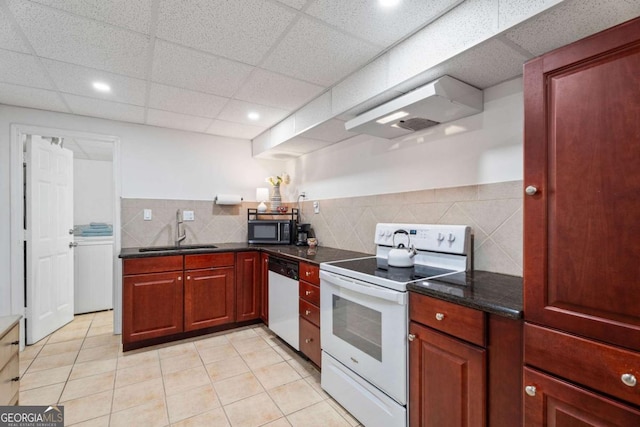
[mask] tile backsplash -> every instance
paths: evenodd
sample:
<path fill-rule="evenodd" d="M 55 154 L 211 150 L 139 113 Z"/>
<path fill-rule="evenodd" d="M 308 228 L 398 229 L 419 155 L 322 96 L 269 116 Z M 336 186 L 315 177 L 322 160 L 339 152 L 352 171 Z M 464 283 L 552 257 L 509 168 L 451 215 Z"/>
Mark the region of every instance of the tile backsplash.
<path fill-rule="evenodd" d="M 474 269 L 484 270 L 522 276 L 522 180 L 498 183 L 367 196 L 319 200 L 319 213 L 315 215 L 312 200 L 301 202 L 302 222 L 311 224 L 320 245 L 375 254 L 373 240 L 375 226 L 378 222 L 462 224 L 471 226 L 474 239 Z M 234 206 L 219 206 L 210 201 L 166 200 L 150 199 L 122 199 L 122 247 L 153 246 L 170 245 L 174 243 L 176 209 L 194 210 L 196 220 L 183 222 L 187 236 L 186 243 L 244 242 L 247 238 L 247 209 L 258 207 L 256 202 L 247 202 Z M 152 209 L 152 221 L 143 221 L 143 209 Z"/>

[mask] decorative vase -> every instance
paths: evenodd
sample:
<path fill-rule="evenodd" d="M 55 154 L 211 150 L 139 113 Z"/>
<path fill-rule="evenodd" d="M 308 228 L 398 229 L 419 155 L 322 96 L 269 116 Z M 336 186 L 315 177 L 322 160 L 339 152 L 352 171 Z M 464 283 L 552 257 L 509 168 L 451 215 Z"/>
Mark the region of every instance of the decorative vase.
<path fill-rule="evenodd" d="M 273 191 L 270 200 L 271 210 L 272 212 L 276 212 L 280 206 L 281 204 L 281 198 L 280 187 L 279 185 L 275 185 L 274 187 L 273 185 Z"/>

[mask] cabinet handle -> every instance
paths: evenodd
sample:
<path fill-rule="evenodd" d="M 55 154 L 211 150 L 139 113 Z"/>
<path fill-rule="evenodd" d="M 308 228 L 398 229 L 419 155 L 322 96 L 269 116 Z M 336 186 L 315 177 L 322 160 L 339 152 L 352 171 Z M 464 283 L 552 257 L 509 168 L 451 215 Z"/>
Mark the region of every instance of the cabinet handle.
<path fill-rule="evenodd" d="M 630 387 L 635 387 L 637 383 L 636 377 L 632 374 L 626 373 L 621 376 L 621 378 L 622 382 L 626 385 Z"/>
<path fill-rule="evenodd" d="M 415 340 L 416 336 L 415 334 L 409 334 L 408 336 L 408 340 L 412 342 L 413 341 Z"/>
<path fill-rule="evenodd" d="M 189 280 L 192 278 L 189 276 L 187 276 L 186 279 Z"/>
<path fill-rule="evenodd" d="M 525 188 L 525 191 L 526 195 L 531 196 L 535 195 L 538 191 L 537 187 L 533 186 L 530 185 Z"/>
<path fill-rule="evenodd" d="M 182 280 L 182 277 L 180 276 L 178 276 L 177 280 L 180 281 Z"/>
<path fill-rule="evenodd" d="M 305 296 L 306 294 L 307 296 L 312 294 L 312 291 L 308 290 L 306 290 L 305 292 Z"/>
<path fill-rule="evenodd" d="M 15 377 L 11 378 L 11 381 L 14 382 L 18 382 L 20 378 L 18 375 L 17 377 Z"/>
<path fill-rule="evenodd" d="M 536 391 L 537 391 L 535 386 L 526 386 L 525 389 L 526 394 L 530 396 L 536 396 Z"/>
<path fill-rule="evenodd" d="M 307 309 L 305 311 L 305 315 L 307 315 L 307 316 L 311 314 L 311 311 Z"/>
<path fill-rule="evenodd" d="M 445 315 L 442 313 L 436 313 L 435 318 L 437 319 L 435 320 L 442 321 L 444 319 Z"/>
<path fill-rule="evenodd" d="M 307 344 L 312 342 L 314 340 L 311 338 L 307 338 L 306 340 L 305 338 L 305 343 L 307 343 Z"/>
<path fill-rule="evenodd" d="M 19 341 L 17 340 L 15 341 L 13 341 L 9 344 L 12 345 L 19 345 Z"/>
<path fill-rule="evenodd" d="M 307 277 L 311 275 L 312 273 L 310 271 L 306 271 L 308 272 L 305 272 L 305 274 Z"/>

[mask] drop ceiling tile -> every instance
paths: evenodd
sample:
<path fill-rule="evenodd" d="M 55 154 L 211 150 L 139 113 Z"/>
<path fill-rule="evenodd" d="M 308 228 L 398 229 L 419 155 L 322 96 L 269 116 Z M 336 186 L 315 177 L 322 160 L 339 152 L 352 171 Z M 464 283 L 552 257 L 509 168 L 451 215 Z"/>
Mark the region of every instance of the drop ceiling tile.
<path fill-rule="evenodd" d="M 348 74 L 352 73 L 371 59 L 378 53 L 379 49 L 371 45 L 308 18 L 301 18 L 291 29 L 262 65 L 263 68 L 278 72 L 323 86 L 331 86 Z"/>
<path fill-rule="evenodd" d="M 509 47 L 498 39 L 493 39 L 473 49 L 468 51 L 458 57 L 446 62 L 442 67 L 443 74 L 448 74 L 471 85 L 481 89 L 485 89 L 516 77 L 522 75 L 522 65 L 531 58 Z"/>
<path fill-rule="evenodd" d="M 145 77 L 149 38 L 141 34 L 108 25 L 23 0 L 8 0 L 11 8 L 29 41 L 38 55 L 47 58 L 140 78 Z"/>
<path fill-rule="evenodd" d="M 640 15 L 640 2 L 636 0 L 607 2 L 604 6 L 602 0 L 583 0 L 577 1 L 573 0 L 563 3 L 549 12 L 532 19 L 517 27 L 505 33 L 508 38 L 523 48 L 537 56 L 628 20 Z"/>
<path fill-rule="evenodd" d="M 223 120 L 250 125 L 268 127 L 277 123 L 286 117 L 289 113 L 289 111 L 271 107 L 254 104 L 236 100 L 231 100 L 220 113 L 217 118 Z M 250 111 L 256 111 L 261 117 L 257 120 L 250 120 L 247 116 Z"/>
<path fill-rule="evenodd" d="M 321 124 L 303 133 L 302 136 L 306 138 L 334 143 L 338 142 L 357 135 L 357 133 L 349 132 L 345 130 L 345 122 L 337 119 L 332 119 Z"/>
<path fill-rule="evenodd" d="M 519 0 L 500 0 L 499 17 L 499 28 L 502 30 L 508 28 L 525 20 L 536 14 L 541 12 L 556 4 L 561 3 L 563 0 L 529 0 L 525 1 Z"/>
<path fill-rule="evenodd" d="M 198 132 L 204 132 L 209 126 L 211 122 L 211 119 L 165 111 L 149 109 L 147 113 L 147 124 L 163 127 Z"/>
<path fill-rule="evenodd" d="M 146 94 L 146 81 L 111 73 L 104 71 L 52 60 L 42 59 L 42 61 L 49 73 L 58 89 L 62 92 L 93 98 L 97 98 L 115 102 L 144 106 Z M 106 83 L 111 86 L 112 90 L 108 93 L 99 92 L 93 89 L 92 83 L 97 81 Z"/>
<path fill-rule="evenodd" d="M 144 109 L 143 107 L 107 101 L 99 99 L 85 97 L 69 94 L 64 94 L 63 96 L 73 112 L 75 114 L 108 119 L 129 122 L 140 123 L 144 123 Z"/>
<path fill-rule="evenodd" d="M 152 83 L 148 107 L 156 109 L 203 117 L 215 118 L 229 100 L 230 99 L 222 97 L 170 86 Z"/>
<path fill-rule="evenodd" d="M 312 99 L 326 88 L 269 71 L 262 69 L 256 69 L 252 75 L 236 94 L 234 98 L 246 101 L 293 111 Z"/>
<path fill-rule="evenodd" d="M 136 31 L 148 34 L 151 18 L 152 4 L 152 0 L 41 0 L 32 0 L 32 1 L 88 18 L 127 28 Z"/>
<path fill-rule="evenodd" d="M 498 0 L 479 0 L 481 1 L 465 2 L 429 25 L 414 36 L 392 49 L 389 53 L 389 82 L 391 86 L 397 85 L 434 66 L 491 37 L 496 33 L 498 26 Z"/>
<path fill-rule="evenodd" d="M 31 55 L 0 49 L 0 78 L 0 82 L 15 84 L 46 89 L 54 89 L 45 71 L 37 58 Z"/>
<path fill-rule="evenodd" d="M 253 67 L 237 62 L 217 57 L 158 40 L 156 41 L 152 75 L 152 81 L 227 97 L 231 97 L 249 75 Z"/>
<path fill-rule="evenodd" d="M 160 5 L 158 21 L 157 37 L 253 65 L 257 64 L 277 40 L 295 16 L 295 12 L 276 4 L 261 0 L 230 1 L 226 0 L 187 0 L 183 1 L 163 1 Z"/>
<path fill-rule="evenodd" d="M 255 126 L 215 119 L 205 133 L 217 135 L 246 139 L 253 139 L 264 131 L 266 127 Z"/>
<path fill-rule="evenodd" d="M 395 8 L 385 8 L 378 6 L 377 2 L 366 0 L 337 1 L 333 0 L 316 0 L 305 12 L 347 32 L 381 46 L 388 46 L 408 35 L 456 5 L 462 2 L 462 0 L 405 0 Z"/>
<path fill-rule="evenodd" d="M 3 83 L 0 83 L 0 104 L 4 104 L 46 110 L 68 112 L 67 108 L 57 93 L 49 90 L 39 89 Z"/>
<path fill-rule="evenodd" d="M 5 12 L 3 8 L 0 8 L 0 48 L 27 53 L 31 53 L 28 47 L 24 42 L 17 30 L 13 25 L 9 17 Z"/>

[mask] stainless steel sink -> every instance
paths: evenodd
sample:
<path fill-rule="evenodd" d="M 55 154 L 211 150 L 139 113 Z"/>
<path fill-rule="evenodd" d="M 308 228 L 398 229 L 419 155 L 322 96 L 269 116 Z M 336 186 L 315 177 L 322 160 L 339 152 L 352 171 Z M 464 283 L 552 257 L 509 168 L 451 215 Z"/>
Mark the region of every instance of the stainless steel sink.
<path fill-rule="evenodd" d="M 181 250 L 185 250 L 208 249 L 214 249 L 218 247 L 210 244 L 195 244 L 193 245 L 167 246 L 161 246 L 140 248 L 138 252 L 147 252 L 162 251 Z"/>

